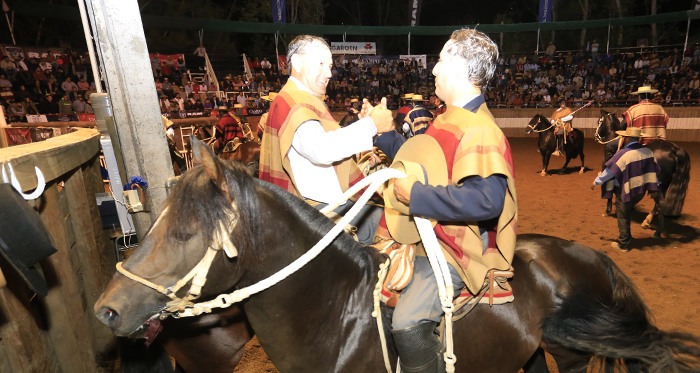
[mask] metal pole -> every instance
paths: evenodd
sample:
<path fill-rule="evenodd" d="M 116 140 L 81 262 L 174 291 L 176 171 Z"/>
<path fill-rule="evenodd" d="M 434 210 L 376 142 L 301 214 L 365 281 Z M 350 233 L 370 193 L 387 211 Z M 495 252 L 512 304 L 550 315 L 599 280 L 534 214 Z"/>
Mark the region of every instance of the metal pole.
<path fill-rule="evenodd" d="M 539 50 L 539 46 L 540 32 L 540 26 L 538 25 L 537 42 L 536 50 L 536 54 L 538 54 Z"/>
<path fill-rule="evenodd" d="M 683 55 L 683 57 L 685 57 L 685 53 L 687 49 L 687 45 L 688 41 L 689 32 L 691 21 L 690 17 L 688 20 L 686 36 L 685 41 Z"/>
<path fill-rule="evenodd" d="M 606 54 L 609 52 L 610 34 L 611 32 L 611 18 L 609 18 L 609 22 L 608 29 L 607 39 Z"/>
<path fill-rule="evenodd" d="M 14 35 L 12 26 L 10 22 L 9 17 L 7 13 L 8 12 L 5 12 L 6 20 L 7 18 L 8 27 L 10 31 L 14 46 L 16 43 Z"/>
<path fill-rule="evenodd" d="M 78 0 L 78 3 L 85 36 L 90 58 L 97 93 L 102 93 L 102 88 L 101 79 L 95 55 L 93 44 L 93 38 L 90 32 L 90 28 L 88 22 L 88 17 L 85 8 L 84 0 Z"/>
<path fill-rule="evenodd" d="M 408 36 L 408 55 L 411 55 L 411 34 L 409 31 Z"/>

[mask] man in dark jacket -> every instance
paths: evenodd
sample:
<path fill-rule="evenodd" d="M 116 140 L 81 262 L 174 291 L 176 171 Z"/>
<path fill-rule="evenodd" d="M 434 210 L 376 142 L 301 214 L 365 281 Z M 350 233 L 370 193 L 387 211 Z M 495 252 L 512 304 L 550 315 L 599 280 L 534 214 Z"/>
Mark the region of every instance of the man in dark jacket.
<path fill-rule="evenodd" d="M 41 114 L 55 114 L 59 113 L 59 108 L 58 104 L 54 99 L 53 95 L 47 95 L 46 97 L 40 104 L 39 110 Z"/>

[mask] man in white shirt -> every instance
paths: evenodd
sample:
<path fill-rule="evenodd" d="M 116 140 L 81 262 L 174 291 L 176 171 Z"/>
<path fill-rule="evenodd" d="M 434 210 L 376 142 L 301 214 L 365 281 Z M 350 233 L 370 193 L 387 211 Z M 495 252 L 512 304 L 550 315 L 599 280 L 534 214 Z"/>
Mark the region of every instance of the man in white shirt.
<path fill-rule="evenodd" d="M 326 88 L 331 76 L 332 59 L 329 45 L 321 38 L 308 35 L 300 35 L 291 42 L 288 49 L 288 60 L 291 77 L 272 103 L 265 126 L 261 155 L 260 179 L 271 182 L 302 198 L 319 209 L 340 199 L 344 191 L 363 177 L 351 157 L 355 154 L 373 149 L 373 136 L 393 130 L 393 118 L 390 111 L 386 109 L 386 99 L 382 99 L 382 105 L 373 108 L 366 101 L 359 121 L 343 128 L 335 121 L 321 98 L 326 92 Z M 358 228 L 356 233 L 361 243 L 371 244 L 382 213 L 381 209 L 365 206 L 358 216 L 350 222 Z M 342 216 L 353 204 L 350 200 L 335 211 Z"/>

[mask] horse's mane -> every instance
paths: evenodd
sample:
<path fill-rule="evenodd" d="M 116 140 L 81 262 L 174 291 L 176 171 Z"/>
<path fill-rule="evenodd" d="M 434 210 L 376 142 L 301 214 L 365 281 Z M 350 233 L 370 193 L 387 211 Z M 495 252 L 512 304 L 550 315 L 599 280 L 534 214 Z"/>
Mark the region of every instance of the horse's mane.
<path fill-rule="evenodd" d="M 316 209 L 294 195 L 283 189 L 271 183 L 259 180 L 255 180 L 258 187 L 270 193 L 272 197 L 278 200 L 290 209 L 298 220 L 305 222 L 311 234 L 317 235 L 319 239 L 332 229 L 335 225 L 329 218 L 322 214 Z M 373 259 L 378 252 L 374 249 L 365 247 L 357 242 L 347 234 L 341 232 L 331 244 L 333 246 L 343 253 L 371 275 L 376 274 L 376 268 L 373 268 L 374 261 Z"/>
<path fill-rule="evenodd" d="M 241 250 L 260 247 L 261 218 L 259 208 L 259 203 L 254 180 L 244 165 L 238 162 L 225 162 L 221 162 L 225 177 L 229 194 L 232 198 L 236 207 L 235 209 L 208 174 L 203 167 L 195 167 L 184 173 L 176 185 L 166 205 L 169 211 L 167 215 L 169 234 L 174 235 L 192 231 L 192 227 L 199 227 L 205 242 L 212 242 L 215 229 L 232 214 L 237 217 L 237 224 L 235 230 L 241 233 L 236 237 L 236 246 Z"/>

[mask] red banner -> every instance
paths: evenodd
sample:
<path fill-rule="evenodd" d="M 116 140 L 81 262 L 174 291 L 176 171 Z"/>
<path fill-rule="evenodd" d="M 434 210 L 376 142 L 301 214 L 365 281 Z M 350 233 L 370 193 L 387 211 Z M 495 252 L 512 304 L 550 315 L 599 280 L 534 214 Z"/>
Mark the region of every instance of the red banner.
<path fill-rule="evenodd" d="M 9 146 L 15 145 L 28 144 L 32 142 L 31 132 L 29 128 L 5 128 L 5 133 L 7 141 Z"/>
<path fill-rule="evenodd" d="M 95 121 L 95 114 L 89 113 L 84 113 L 82 114 L 76 114 L 78 115 L 79 121 Z"/>
<path fill-rule="evenodd" d="M 281 70 L 286 69 L 287 67 L 287 55 L 278 55 L 278 69 Z"/>

